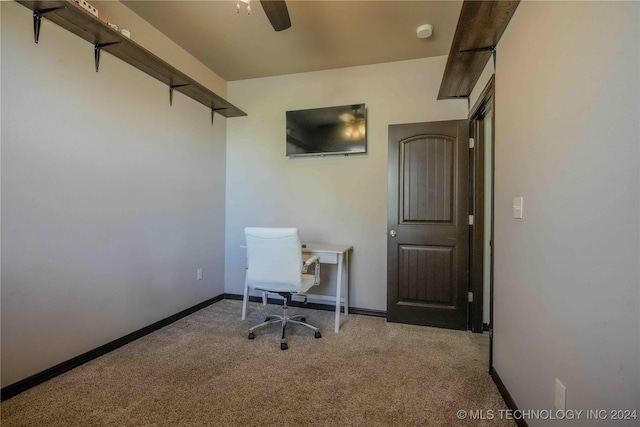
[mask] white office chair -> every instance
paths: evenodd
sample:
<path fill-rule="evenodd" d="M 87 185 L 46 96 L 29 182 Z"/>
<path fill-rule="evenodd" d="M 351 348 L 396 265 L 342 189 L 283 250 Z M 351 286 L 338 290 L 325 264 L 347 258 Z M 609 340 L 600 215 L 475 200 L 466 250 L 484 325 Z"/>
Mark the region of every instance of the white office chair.
<path fill-rule="evenodd" d="M 265 293 L 275 293 L 280 295 L 284 298 L 283 315 L 269 315 L 264 322 L 250 328 L 248 338 L 254 340 L 256 331 L 271 324 L 280 323 L 282 332 L 281 337 L 281 349 L 285 351 L 288 347 L 285 337 L 285 330 L 288 323 L 301 325 L 311 329 L 315 332 L 315 338 L 322 338 L 318 327 L 305 323 L 304 315 L 298 315 L 288 316 L 287 311 L 287 302 L 293 294 L 304 294 L 312 287 L 319 284 L 319 261 L 317 256 L 310 257 L 303 265 L 302 258 L 302 250 L 297 228 L 261 228 L 247 227 L 245 231 L 247 250 L 247 264 L 243 305 L 242 312 L 242 319 L 246 318 L 247 303 L 250 289 L 261 291 Z M 311 264 L 315 264 L 315 271 L 313 275 L 305 273 Z"/>

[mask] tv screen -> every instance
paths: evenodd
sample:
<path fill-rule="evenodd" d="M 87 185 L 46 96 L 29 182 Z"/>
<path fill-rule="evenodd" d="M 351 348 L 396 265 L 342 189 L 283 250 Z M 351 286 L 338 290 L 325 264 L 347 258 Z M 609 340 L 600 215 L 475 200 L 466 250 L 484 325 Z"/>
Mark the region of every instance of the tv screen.
<path fill-rule="evenodd" d="M 305 156 L 334 155 L 341 154 L 345 155 L 366 152 L 366 114 L 365 103 L 339 106 L 291 111 L 286 111 L 286 155 L 290 157 Z"/>

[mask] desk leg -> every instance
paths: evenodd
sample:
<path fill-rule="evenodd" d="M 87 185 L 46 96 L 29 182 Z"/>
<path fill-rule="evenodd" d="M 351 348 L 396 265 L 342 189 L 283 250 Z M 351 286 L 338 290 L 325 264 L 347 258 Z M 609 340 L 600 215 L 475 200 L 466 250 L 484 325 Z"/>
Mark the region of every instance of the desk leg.
<path fill-rule="evenodd" d="M 247 303 L 249 299 L 249 289 L 246 277 L 245 276 L 245 281 L 244 294 L 242 308 L 242 320 L 245 320 L 246 318 L 247 307 Z"/>
<path fill-rule="evenodd" d="M 345 251 L 345 284 L 344 289 L 345 287 L 344 296 L 344 313 L 346 317 L 348 315 L 349 299 L 349 251 Z"/>
<path fill-rule="evenodd" d="M 341 294 L 342 279 L 343 267 L 343 254 L 338 254 L 338 270 L 337 274 L 336 297 L 336 302 L 335 325 L 335 333 L 339 333 L 340 321 Z"/>

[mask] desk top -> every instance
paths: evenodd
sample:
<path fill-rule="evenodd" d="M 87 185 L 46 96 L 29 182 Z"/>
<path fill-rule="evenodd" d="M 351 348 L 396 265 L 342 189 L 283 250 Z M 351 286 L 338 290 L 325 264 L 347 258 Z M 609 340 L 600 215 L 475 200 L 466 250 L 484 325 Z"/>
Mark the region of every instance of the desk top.
<path fill-rule="evenodd" d="M 305 253 L 321 252 L 326 253 L 333 253 L 337 254 L 344 253 L 353 249 L 353 245 L 337 244 L 323 244 L 307 243 L 306 247 L 302 248 L 302 252 Z M 239 247 L 246 249 L 247 245 L 242 245 Z"/>
<path fill-rule="evenodd" d="M 305 253 L 321 252 L 326 253 L 332 253 L 341 254 L 353 249 L 353 245 L 337 244 L 326 244 L 306 243 L 306 247 L 302 248 L 302 252 Z"/>

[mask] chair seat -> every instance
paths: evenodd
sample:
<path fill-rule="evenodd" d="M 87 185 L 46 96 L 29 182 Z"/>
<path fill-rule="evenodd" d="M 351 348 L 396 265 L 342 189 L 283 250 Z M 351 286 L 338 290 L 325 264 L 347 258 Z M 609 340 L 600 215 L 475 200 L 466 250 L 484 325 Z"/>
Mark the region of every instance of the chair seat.
<path fill-rule="evenodd" d="M 248 283 L 249 287 L 259 291 L 272 292 L 278 293 L 279 292 L 284 292 L 298 294 L 302 294 L 306 293 L 309 289 L 315 285 L 315 279 L 314 275 L 304 274 L 302 276 L 302 282 L 300 286 L 290 285 L 285 284 L 267 283 L 262 283 L 258 282 L 254 283 Z"/>

